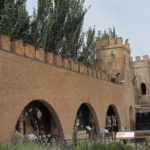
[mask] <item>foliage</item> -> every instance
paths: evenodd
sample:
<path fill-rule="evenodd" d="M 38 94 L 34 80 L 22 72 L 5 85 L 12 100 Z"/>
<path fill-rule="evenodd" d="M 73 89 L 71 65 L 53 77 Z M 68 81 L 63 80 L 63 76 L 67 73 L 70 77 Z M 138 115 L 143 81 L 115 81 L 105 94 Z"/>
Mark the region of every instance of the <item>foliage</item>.
<path fill-rule="evenodd" d="M 109 30 L 104 30 L 104 32 L 98 31 L 97 41 L 98 40 L 108 40 L 112 38 L 116 38 L 117 36 L 115 27 L 111 28 L 107 29 Z"/>
<path fill-rule="evenodd" d="M 25 144 L 11 145 L 12 144 L 4 145 L 0 145 L 0 150 L 45 150 L 47 149 L 43 147 L 35 144 L 29 143 L 25 143 Z"/>
<path fill-rule="evenodd" d="M 96 40 L 95 32 L 95 28 L 89 28 L 88 32 L 83 34 L 82 29 L 85 15 L 88 10 L 84 6 L 85 0 L 38 0 L 37 8 L 30 18 L 26 9 L 26 0 L 11 0 L 13 1 L 5 0 L 0 0 L 1 5 L 0 18 L 0 34 L 4 34 L 16 39 L 22 39 L 26 42 L 30 43 L 36 47 L 43 48 L 46 52 L 51 51 L 55 53 L 60 54 L 65 57 L 70 57 L 74 59 L 78 60 L 87 65 L 94 66 L 95 62 Z"/>
<path fill-rule="evenodd" d="M 47 51 L 51 51 L 62 54 L 63 56 L 68 57 L 74 57 L 75 54 L 77 57 L 77 52 L 80 48 L 82 44 L 81 40 L 81 36 L 84 17 L 86 13 L 87 9 L 84 9 L 84 0 L 39 0 L 38 3 L 38 8 L 37 13 L 34 13 L 34 16 L 31 25 L 31 35 L 33 44 L 46 50 Z"/>
<path fill-rule="evenodd" d="M 80 143 L 78 144 L 73 146 L 68 149 L 73 150 L 132 150 L 134 149 L 130 146 L 119 143 L 104 144 L 86 143 Z M 42 150 L 55 149 L 62 149 L 60 148 L 61 147 L 57 148 L 57 146 L 53 147 L 44 147 L 36 144 L 28 143 L 24 143 L 26 144 L 10 145 L 0 145 L 0 150 Z"/>
<path fill-rule="evenodd" d="M 130 146 L 119 143 L 104 144 L 99 144 L 93 143 L 95 144 L 85 143 L 81 143 L 73 147 L 73 150 L 132 150 L 134 149 Z"/>
<path fill-rule="evenodd" d="M 85 42 L 83 46 L 83 50 L 82 50 L 80 58 L 79 58 L 81 62 L 85 64 L 85 65 L 89 65 L 93 66 L 95 65 L 96 49 L 96 39 L 95 32 L 95 28 L 92 28 L 90 27 L 87 32 L 86 35 Z"/>
<path fill-rule="evenodd" d="M 13 38 L 19 39 L 28 40 L 29 28 L 29 17 L 25 6 L 26 0 L 11 0 L 6 0 L 1 2 L 3 6 L 2 6 L 0 15 L 0 33 L 3 34 L 10 36 Z"/>
<path fill-rule="evenodd" d="M 85 0 L 38 0 L 38 4 L 37 11 L 34 11 L 33 17 L 32 15 L 30 18 L 26 9 L 26 0 L 0 0 L 0 33 L 10 36 L 17 39 L 22 39 L 32 44 L 37 47 L 43 48 L 46 51 L 52 51 L 61 54 L 66 57 L 77 57 L 77 51 L 81 48 L 82 44 L 82 29 L 85 13 L 86 15 L 87 10 L 84 6 Z"/>

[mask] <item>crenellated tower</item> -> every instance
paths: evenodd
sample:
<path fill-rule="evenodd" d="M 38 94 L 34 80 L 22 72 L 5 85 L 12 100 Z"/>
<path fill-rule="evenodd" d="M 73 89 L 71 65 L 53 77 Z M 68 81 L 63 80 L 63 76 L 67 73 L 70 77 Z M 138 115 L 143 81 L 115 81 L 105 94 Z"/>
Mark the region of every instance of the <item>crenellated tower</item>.
<path fill-rule="evenodd" d="M 121 37 L 115 37 L 117 38 L 105 39 L 101 40 L 97 40 L 96 45 L 96 50 L 97 64 L 97 68 L 106 72 L 110 74 L 111 76 L 111 80 L 115 82 L 116 79 L 118 79 L 121 81 L 126 81 L 130 79 L 132 74 L 131 66 L 132 66 L 131 56 L 131 52 L 127 39 L 124 43 L 123 40 Z"/>
<path fill-rule="evenodd" d="M 133 64 L 134 71 L 135 75 L 136 85 L 135 85 L 137 89 L 138 99 L 137 103 L 140 104 L 150 104 L 150 59 L 148 55 L 144 55 L 143 57 L 137 56 Z"/>

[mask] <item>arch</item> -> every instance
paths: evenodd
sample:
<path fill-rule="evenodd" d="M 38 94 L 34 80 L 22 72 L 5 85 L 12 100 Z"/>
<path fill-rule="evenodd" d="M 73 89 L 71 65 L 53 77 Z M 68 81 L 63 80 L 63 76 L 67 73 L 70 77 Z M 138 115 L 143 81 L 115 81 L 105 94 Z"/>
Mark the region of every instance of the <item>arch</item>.
<path fill-rule="evenodd" d="M 107 129 L 111 132 L 115 131 L 116 132 L 117 130 L 118 132 L 121 127 L 121 123 L 119 114 L 116 106 L 112 104 L 110 106 L 109 104 L 106 114 L 106 129 Z"/>
<path fill-rule="evenodd" d="M 146 95 L 147 93 L 147 87 L 145 83 L 141 83 L 141 93 L 142 95 Z"/>
<path fill-rule="evenodd" d="M 98 138 L 99 134 L 99 126 L 97 117 L 96 113 L 94 109 L 91 105 L 92 104 L 86 103 L 82 103 L 84 104 L 81 104 L 77 112 L 74 125 L 74 132 L 73 139 L 85 139 L 94 140 Z"/>
<path fill-rule="evenodd" d="M 33 134 L 39 137 L 43 135 L 51 138 L 55 138 L 55 140 L 60 141 L 61 141 L 65 138 L 64 137 L 62 126 L 57 114 L 51 105 L 45 101 L 41 100 L 35 100 L 26 105 L 24 109 L 20 115 L 18 120 L 16 124 L 15 130 L 23 135 Z"/>

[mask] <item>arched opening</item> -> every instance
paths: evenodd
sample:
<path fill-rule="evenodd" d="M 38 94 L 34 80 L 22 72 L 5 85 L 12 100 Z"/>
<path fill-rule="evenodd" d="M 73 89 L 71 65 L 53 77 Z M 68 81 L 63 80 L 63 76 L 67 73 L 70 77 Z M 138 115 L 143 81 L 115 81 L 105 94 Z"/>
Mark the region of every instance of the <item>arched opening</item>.
<path fill-rule="evenodd" d="M 83 104 L 82 104 L 78 110 L 76 117 L 74 128 L 74 139 L 78 139 L 79 140 L 84 139 L 93 140 L 97 139 L 97 138 L 99 135 L 99 127 L 98 122 L 95 111 L 94 110 L 90 104 L 85 103 Z"/>
<path fill-rule="evenodd" d="M 150 130 L 150 112 L 148 111 L 138 111 L 140 112 L 136 112 L 136 130 Z"/>
<path fill-rule="evenodd" d="M 115 132 L 119 131 L 119 130 L 121 127 L 120 119 L 117 109 L 114 105 L 110 105 L 107 110 L 106 119 L 106 129 L 108 129 L 110 133 L 111 132 Z"/>
<path fill-rule="evenodd" d="M 36 136 L 38 140 L 38 137 L 45 137 L 49 138 L 47 140 L 63 141 L 63 132 L 60 121 L 56 113 L 52 107 L 47 103 L 43 101 L 33 101 L 27 105 L 24 109 L 19 118 L 16 125 L 16 131 L 20 133 L 24 136 L 31 135 L 31 134 Z"/>
<path fill-rule="evenodd" d="M 146 95 L 147 91 L 146 84 L 145 83 L 141 83 L 141 93 L 142 95 Z"/>

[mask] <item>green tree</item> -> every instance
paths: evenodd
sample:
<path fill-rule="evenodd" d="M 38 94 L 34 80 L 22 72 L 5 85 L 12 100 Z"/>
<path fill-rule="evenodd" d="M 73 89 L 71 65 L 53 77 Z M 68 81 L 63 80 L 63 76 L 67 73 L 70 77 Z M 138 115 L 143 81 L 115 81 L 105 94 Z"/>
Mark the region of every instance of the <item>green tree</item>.
<path fill-rule="evenodd" d="M 0 32 L 1 34 L 5 34 L 13 38 L 19 39 L 28 40 L 29 22 L 29 17 L 25 6 L 26 0 L 9 0 L 5 0 L 3 4 L 3 11 L 1 12 L 0 25 Z"/>
<path fill-rule="evenodd" d="M 38 2 L 38 6 L 37 15 L 35 12 L 35 15 L 31 25 L 31 35 L 33 43 L 39 47 L 43 48 L 47 51 L 53 50 L 51 51 L 62 54 L 64 56 L 72 57 L 76 56 L 77 58 L 77 50 L 81 48 L 82 42 L 82 29 L 84 17 L 87 10 L 85 9 L 84 8 L 84 0 L 39 0 Z"/>
<path fill-rule="evenodd" d="M 4 5 L 5 0 L 4 2 L 4 0 L 0 0 L 0 18 L 1 20 L 1 15 L 3 11 Z"/>
<path fill-rule="evenodd" d="M 89 65 L 93 67 L 95 66 L 96 54 L 96 41 L 95 28 L 92 28 L 90 27 L 87 32 L 86 35 L 84 42 L 85 40 L 85 42 L 83 46 L 83 49 L 81 53 L 80 60 L 82 62 L 86 65 Z"/>
<path fill-rule="evenodd" d="M 111 28 L 107 29 L 109 30 L 104 30 L 104 32 L 98 31 L 97 40 L 108 40 L 114 38 L 118 37 L 117 36 L 115 27 Z"/>
<path fill-rule="evenodd" d="M 62 53 L 63 55 L 68 56 L 73 58 L 77 58 L 78 54 L 78 52 L 82 46 L 83 44 L 83 36 L 82 29 L 85 15 L 87 11 L 87 9 L 84 9 L 84 5 L 85 1 L 83 0 L 71 0 L 70 3 L 69 10 L 70 10 L 67 16 L 67 19 L 65 24 L 64 33 L 63 45 L 62 50 L 63 48 Z"/>

